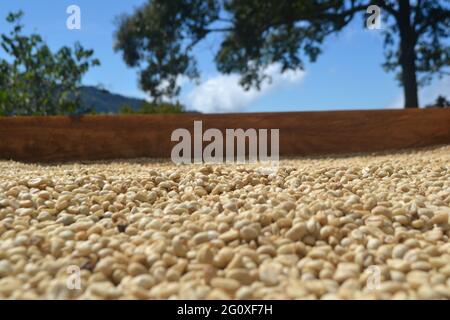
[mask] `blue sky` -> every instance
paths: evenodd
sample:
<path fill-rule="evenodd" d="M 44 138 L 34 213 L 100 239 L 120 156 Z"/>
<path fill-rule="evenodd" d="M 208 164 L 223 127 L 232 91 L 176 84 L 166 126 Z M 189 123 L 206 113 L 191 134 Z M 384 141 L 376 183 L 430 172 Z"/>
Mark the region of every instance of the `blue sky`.
<path fill-rule="evenodd" d="M 189 108 L 209 112 L 236 111 L 250 112 L 257 111 L 289 111 L 355 109 L 397 108 L 402 106 L 402 92 L 392 73 L 385 73 L 381 66 L 383 59 L 382 39 L 378 31 L 365 29 L 361 21 L 355 21 L 345 32 L 330 38 L 324 44 L 323 53 L 315 64 L 306 64 L 305 72 L 292 72 L 282 75 L 277 73 L 277 65 L 268 71 L 274 78 L 272 84 L 264 87 L 262 91 L 244 92 L 237 84 L 238 79 L 237 75 L 225 76 L 218 73 L 212 61 L 214 51 L 220 39 L 208 39 L 199 45 L 196 52 L 202 76 L 200 85 L 195 85 L 186 81 L 181 81 L 183 90 L 179 100 Z M 123 13 L 131 13 L 135 7 L 145 2 L 145 0 L 109 1 L 103 0 L 71 0 L 16 0 L 2 2 L 0 9 L 0 33 L 10 29 L 4 19 L 9 12 L 21 9 L 25 12 L 24 22 L 27 32 L 35 31 L 41 34 L 50 46 L 54 49 L 80 41 L 85 48 L 95 49 L 95 56 L 101 60 L 102 65 L 89 71 L 83 79 L 85 85 L 103 85 L 107 90 L 130 96 L 147 97 L 139 88 L 136 70 L 127 68 L 119 54 L 113 51 L 113 33 L 115 29 L 114 18 Z M 439 94 L 445 94 L 450 97 L 450 79 L 435 80 L 432 85 L 421 90 L 421 104 L 429 103 Z M 81 8 L 81 30 L 70 30 L 66 29 L 67 7 L 74 4 Z"/>

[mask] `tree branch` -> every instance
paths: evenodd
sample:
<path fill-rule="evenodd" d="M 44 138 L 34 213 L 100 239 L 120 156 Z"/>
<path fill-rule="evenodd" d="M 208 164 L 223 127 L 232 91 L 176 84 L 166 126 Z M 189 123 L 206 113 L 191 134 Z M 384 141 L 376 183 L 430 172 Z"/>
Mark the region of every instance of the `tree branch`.
<path fill-rule="evenodd" d="M 395 10 L 394 8 L 385 1 L 380 1 L 380 6 L 392 15 L 397 19 L 400 17 L 399 11 Z"/>
<path fill-rule="evenodd" d="M 232 27 L 227 27 L 225 28 L 204 28 L 203 30 L 209 33 L 210 32 L 229 32 L 234 30 L 234 28 Z"/>

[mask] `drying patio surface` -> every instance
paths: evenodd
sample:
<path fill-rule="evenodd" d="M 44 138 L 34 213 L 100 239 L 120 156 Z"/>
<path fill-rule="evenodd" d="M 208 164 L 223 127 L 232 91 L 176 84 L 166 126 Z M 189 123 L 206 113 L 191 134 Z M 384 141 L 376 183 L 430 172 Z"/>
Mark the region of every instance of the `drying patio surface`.
<path fill-rule="evenodd" d="M 345 299 L 376 298 L 421 299 L 450 298 L 450 145 L 436 148 L 377 155 L 363 155 L 343 157 L 305 158 L 282 160 L 278 172 L 267 175 L 255 165 L 173 165 L 167 161 L 144 160 L 79 163 L 56 165 L 0 161 L 0 298 L 63 299 Z"/>

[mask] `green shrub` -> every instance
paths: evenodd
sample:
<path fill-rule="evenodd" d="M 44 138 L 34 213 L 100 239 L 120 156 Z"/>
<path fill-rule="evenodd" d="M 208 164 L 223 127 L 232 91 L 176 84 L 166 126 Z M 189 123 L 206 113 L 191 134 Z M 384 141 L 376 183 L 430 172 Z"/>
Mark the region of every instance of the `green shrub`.
<path fill-rule="evenodd" d="M 435 102 L 434 103 L 427 106 L 425 107 L 430 108 L 450 108 L 450 101 L 444 96 L 440 96 L 442 95 L 438 96 Z"/>
<path fill-rule="evenodd" d="M 144 102 L 138 110 L 135 110 L 128 105 L 125 105 L 120 108 L 119 111 L 120 114 L 175 114 L 184 112 L 184 106 L 177 102 L 174 104 L 166 102 L 157 103 L 155 102 Z"/>
<path fill-rule="evenodd" d="M 174 104 L 164 102 L 160 103 L 144 103 L 141 107 L 139 111 L 139 113 L 144 114 L 165 113 L 183 113 L 184 111 L 184 107 L 178 102 Z"/>
<path fill-rule="evenodd" d="M 119 113 L 122 114 L 134 114 L 136 113 L 134 109 L 128 105 L 124 105 L 119 108 Z"/>

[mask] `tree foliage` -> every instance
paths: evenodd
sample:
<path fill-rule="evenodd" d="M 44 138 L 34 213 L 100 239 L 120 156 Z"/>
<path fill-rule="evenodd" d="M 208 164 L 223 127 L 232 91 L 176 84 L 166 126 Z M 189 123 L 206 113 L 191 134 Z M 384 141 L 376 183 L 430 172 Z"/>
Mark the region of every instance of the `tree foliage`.
<path fill-rule="evenodd" d="M 120 114 L 174 114 L 186 112 L 184 106 L 178 102 L 175 103 L 163 102 L 158 103 L 154 102 L 144 102 L 138 110 L 134 110 L 131 106 L 127 105 L 122 106 L 119 111 Z"/>
<path fill-rule="evenodd" d="M 0 45 L 8 57 L 0 60 L 0 115 L 48 115 L 80 113 L 85 110 L 80 110 L 80 98 L 78 88 L 82 77 L 91 66 L 99 65 L 99 61 L 92 58 L 94 50 L 85 50 L 79 43 L 75 44 L 73 49 L 68 47 L 63 47 L 53 53 L 38 33 L 27 36 L 22 34 L 23 26 L 20 22 L 23 12 L 12 13 L 7 16 L 7 21 L 12 24 L 12 30 L 7 34 L 1 34 Z"/>
<path fill-rule="evenodd" d="M 126 63 L 139 69 L 141 87 L 156 99 L 166 96 L 172 97 L 178 95 L 177 77 L 182 75 L 197 80 L 199 73 L 193 51 L 197 44 L 213 33 L 222 33 L 223 37 L 215 55 L 216 64 L 220 72 L 241 74 L 241 83 L 245 88 L 258 87 L 268 78 L 264 71 L 267 66 L 273 63 L 280 63 L 284 72 L 288 69 L 303 69 L 305 57 L 314 62 L 321 52 L 322 44 L 327 37 L 344 29 L 358 14 L 365 15 L 369 5 L 377 4 L 383 12 L 386 61 L 384 67 L 389 71 L 395 71 L 405 93 L 406 107 L 418 107 L 417 93 L 418 85 L 427 83 L 431 76 L 445 74 L 450 64 L 450 48 L 448 39 L 450 34 L 450 1 L 405 0 L 267 0 L 150 0 L 131 15 L 124 15 L 119 19 L 115 49 L 121 52 Z"/>
<path fill-rule="evenodd" d="M 435 102 L 431 104 L 426 106 L 428 108 L 450 108 L 450 102 L 445 96 L 439 95 L 436 99 L 436 101 Z"/>

